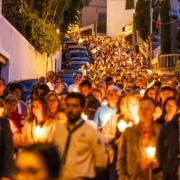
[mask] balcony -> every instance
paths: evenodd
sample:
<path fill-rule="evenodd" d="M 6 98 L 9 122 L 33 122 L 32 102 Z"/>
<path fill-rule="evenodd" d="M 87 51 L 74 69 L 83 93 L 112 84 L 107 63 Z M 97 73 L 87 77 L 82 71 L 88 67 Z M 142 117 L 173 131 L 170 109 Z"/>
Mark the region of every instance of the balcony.
<path fill-rule="evenodd" d="M 164 55 L 160 55 L 158 58 L 157 67 L 157 71 L 159 75 L 163 74 L 172 75 L 174 74 L 174 70 L 176 63 L 176 61 L 180 60 L 180 54 L 168 54 Z"/>

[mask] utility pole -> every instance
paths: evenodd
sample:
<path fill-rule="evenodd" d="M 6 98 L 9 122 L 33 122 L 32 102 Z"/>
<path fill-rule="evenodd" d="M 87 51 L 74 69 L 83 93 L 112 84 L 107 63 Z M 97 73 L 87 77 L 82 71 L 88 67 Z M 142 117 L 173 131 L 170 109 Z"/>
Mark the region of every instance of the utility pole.
<path fill-rule="evenodd" d="M 153 13 L 152 4 L 152 0 L 150 0 L 150 33 L 149 46 L 150 50 L 149 48 L 150 52 L 150 60 L 152 60 L 152 24 L 153 20 L 152 22 L 153 18 Z"/>

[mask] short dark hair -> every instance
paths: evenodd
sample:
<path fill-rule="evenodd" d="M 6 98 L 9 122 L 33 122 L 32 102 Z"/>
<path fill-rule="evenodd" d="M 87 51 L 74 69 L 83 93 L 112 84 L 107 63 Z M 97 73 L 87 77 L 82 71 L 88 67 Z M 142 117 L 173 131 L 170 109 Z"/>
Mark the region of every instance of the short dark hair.
<path fill-rule="evenodd" d="M 143 97 L 138 101 L 140 102 L 146 100 L 148 100 L 152 102 L 153 104 L 155 108 L 156 106 L 156 102 L 151 98 L 147 97 Z"/>
<path fill-rule="evenodd" d="M 59 174 L 60 164 L 60 159 L 59 154 L 57 149 L 53 144 L 43 143 L 38 143 L 40 144 L 35 144 L 24 148 L 23 151 L 24 152 L 28 152 L 36 154 L 44 163 L 49 173 L 51 179 L 58 178 Z"/>
<path fill-rule="evenodd" d="M 0 81 L 2 81 L 5 86 L 6 84 L 6 83 L 4 79 L 5 78 L 0 77 Z"/>
<path fill-rule="evenodd" d="M 82 108 L 84 108 L 86 102 L 84 96 L 81 94 L 76 92 L 72 92 L 69 94 L 68 95 L 66 99 L 67 100 L 72 98 L 77 99 L 79 99 L 80 103 Z"/>
<path fill-rule="evenodd" d="M 96 88 L 94 88 L 91 93 L 95 91 L 99 92 L 101 94 L 101 98 L 103 94 L 102 93 L 100 89 Z"/>
<path fill-rule="evenodd" d="M 23 91 L 21 85 L 18 83 L 11 83 L 9 87 L 9 91 L 13 91 L 12 92 L 16 90 L 17 89 L 19 89 L 22 93 Z"/>
<path fill-rule="evenodd" d="M 113 78 L 109 76 L 107 77 L 106 77 L 105 81 L 106 83 L 110 81 L 113 81 Z"/>
<path fill-rule="evenodd" d="M 41 94 L 43 95 L 40 95 L 45 97 L 50 91 L 49 87 L 45 84 L 42 84 L 38 86 L 37 89 L 37 90 L 40 89 L 44 91 L 45 92 Z"/>
<path fill-rule="evenodd" d="M 159 81 L 155 81 L 154 84 L 154 86 L 161 87 L 161 82 Z"/>
<path fill-rule="evenodd" d="M 86 86 L 88 86 L 90 90 L 92 87 L 92 83 L 88 80 L 86 79 L 82 81 L 79 85 L 79 87 Z"/>
<path fill-rule="evenodd" d="M 57 76 L 55 79 L 54 83 L 56 83 L 57 80 L 60 80 L 63 85 L 63 81 L 62 78 Z"/>

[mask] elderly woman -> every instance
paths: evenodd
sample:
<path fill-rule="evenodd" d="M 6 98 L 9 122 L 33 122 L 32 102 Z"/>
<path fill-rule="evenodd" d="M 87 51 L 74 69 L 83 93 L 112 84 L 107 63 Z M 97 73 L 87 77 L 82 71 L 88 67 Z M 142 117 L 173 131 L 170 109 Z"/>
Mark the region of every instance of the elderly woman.
<path fill-rule="evenodd" d="M 118 100 L 121 94 L 121 90 L 116 86 L 114 85 L 110 85 L 107 90 L 107 102 L 108 104 L 104 106 L 99 107 L 96 112 L 94 118 L 94 120 L 97 126 L 101 129 L 102 126 L 106 124 L 106 123 L 109 119 L 111 115 L 116 114 L 117 110 L 117 106 Z"/>

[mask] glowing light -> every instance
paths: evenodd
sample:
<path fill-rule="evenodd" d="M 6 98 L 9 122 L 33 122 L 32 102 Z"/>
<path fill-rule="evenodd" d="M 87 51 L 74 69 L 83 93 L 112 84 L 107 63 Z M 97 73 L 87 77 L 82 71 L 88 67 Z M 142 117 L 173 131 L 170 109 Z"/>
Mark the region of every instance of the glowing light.
<path fill-rule="evenodd" d="M 132 127 L 133 124 L 130 122 L 127 124 L 127 127 Z"/>
<path fill-rule="evenodd" d="M 73 92 L 78 92 L 78 90 L 79 89 L 75 88 L 74 87 Z"/>
<path fill-rule="evenodd" d="M 141 97 L 142 96 L 144 96 L 145 90 L 146 89 L 144 89 L 140 90 Z"/>
<path fill-rule="evenodd" d="M 136 116 L 134 122 L 136 124 L 140 123 L 139 122 L 139 118 L 140 117 Z"/>
<path fill-rule="evenodd" d="M 107 105 L 108 104 L 106 100 L 105 100 L 100 104 L 103 106 Z"/>
<path fill-rule="evenodd" d="M 59 35 L 60 31 L 59 28 L 58 30 L 57 28 L 56 31 Z"/>
<path fill-rule="evenodd" d="M 124 120 L 123 120 L 121 120 L 117 125 L 120 132 L 124 132 L 125 128 L 126 130 L 127 124 Z"/>
<path fill-rule="evenodd" d="M 41 136 L 43 131 L 41 127 L 38 125 L 37 126 L 35 129 L 35 133 L 37 137 L 40 137 Z"/>
<path fill-rule="evenodd" d="M 83 112 L 81 116 L 83 118 L 81 119 L 87 120 L 88 118 L 89 117 L 85 114 Z"/>
<path fill-rule="evenodd" d="M 155 157 L 156 149 L 155 147 L 149 147 L 145 148 L 146 155 L 148 159 L 153 159 Z"/>

